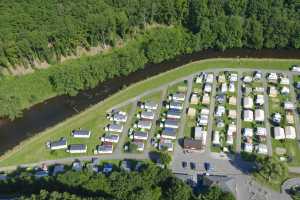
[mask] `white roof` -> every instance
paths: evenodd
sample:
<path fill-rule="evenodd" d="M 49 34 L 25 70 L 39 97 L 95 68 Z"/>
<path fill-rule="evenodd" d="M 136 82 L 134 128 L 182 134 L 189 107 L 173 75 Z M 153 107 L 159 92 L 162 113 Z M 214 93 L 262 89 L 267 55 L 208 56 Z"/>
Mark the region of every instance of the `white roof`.
<path fill-rule="evenodd" d="M 284 109 L 287 110 L 293 110 L 295 108 L 293 103 L 289 101 L 285 101 L 287 102 L 284 102 Z"/>
<path fill-rule="evenodd" d="M 260 104 L 260 105 L 264 104 L 264 96 L 260 94 L 259 94 L 255 96 L 257 97 L 256 98 L 255 102 L 256 104 Z"/>
<path fill-rule="evenodd" d="M 251 110 L 243 110 L 243 117 L 244 121 L 252 122 L 253 120 L 253 111 Z"/>
<path fill-rule="evenodd" d="M 233 135 L 233 132 L 234 134 L 237 130 L 237 128 L 235 124 L 231 124 L 228 126 L 227 135 Z"/>
<path fill-rule="evenodd" d="M 213 83 L 214 76 L 211 72 L 210 74 L 207 74 L 206 81 L 208 83 Z"/>
<path fill-rule="evenodd" d="M 281 89 L 281 93 L 289 93 L 290 91 L 289 87 L 283 86 Z"/>
<path fill-rule="evenodd" d="M 253 80 L 251 76 L 244 76 L 243 80 L 245 83 L 249 83 L 253 81 L 251 80 Z"/>
<path fill-rule="evenodd" d="M 267 135 L 267 131 L 265 127 L 257 127 L 256 134 L 256 135 L 261 136 L 266 136 Z"/>
<path fill-rule="evenodd" d="M 271 73 L 269 73 L 268 78 L 270 80 L 277 80 L 278 78 L 277 74 L 273 72 Z"/>
<path fill-rule="evenodd" d="M 296 132 L 294 127 L 292 126 L 286 126 L 285 129 L 285 134 L 287 139 L 295 139 L 296 137 Z"/>
<path fill-rule="evenodd" d="M 217 131 L 215 131 L 213 135 L 213 139 L 212 143 L 217 145 L 220 144 L 220 139 L 219 141 L 220 137 L 219 132 Z"/>
<path fill-rule="evenodd" d="M 223 93 L 227 92 L 227 88 L 228 90 L 227 85 L 226 83 L 222 83 L 221 88 L 221 92 Z"/>
<path fill-rule="evenodd" d="M 285 139 L 285 133 L 283 128 L 281 127 L 274 127 L 274 138 L 278 140 L 283 139 Z"/>
<path fill-rule="evenodd" d="M 251 128 L 244 128 L 243 131 L 243 135 L 246 137 L 253 137 L 253 129 Z"/>
<path fill-rule="evenodd" d="M 229 85 L 229 92 L 235 92 L 235 86 L 233 82 L 230 82 Z"/>
<path fill-rule="evenodd" d="M 207 108 L 203 108 L 202 110 L 201 108 L 201 113 L 199 114 L 204 115 L 209 115 L 210 110 Z"/>
<path fill-rule="evenodd" d="M 280 84 L 285 85 L 289 85 L 290 82 L 288 78 L 284 77 L 282 79 L 281 77 Z"/>
<path fill-rule="evenodd" d="M 226 142 L 228 145 L 232 145 L 233 143 L 233 136 L 231 135 L 227 135 L 227 139 Z"/>
<path fill-rule="evenodd" d="M 252 108 L 253 106 L 253 98 L 249 97 L 245 97 L 243 100 L 243 104 L 244 108 Z"/>
<path fill-rule="evenodd" d="M 211 92 L 212 88 L 213 87 L 209 84 L 205 84 L 204 91 L 207 92 Z"/>
<path fill-rule="evenodd" d="M 255 121 L 264 121 L 264 110 L 260 109 L 256 109 L 255 112 Z"/>

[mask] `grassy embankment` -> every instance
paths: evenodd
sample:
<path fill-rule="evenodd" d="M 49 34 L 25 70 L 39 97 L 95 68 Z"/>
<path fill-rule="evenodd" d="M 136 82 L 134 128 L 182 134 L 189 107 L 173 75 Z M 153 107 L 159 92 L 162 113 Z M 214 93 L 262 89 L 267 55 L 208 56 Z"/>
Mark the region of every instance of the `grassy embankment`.
<path fill-rule="evenodd" d="M 18 165 L 24 163 L 30 163 L 50 159 L 55 159 L 60 158 L 69 157 L 72 156 L 62 151 L 52 153 L 45 148 L 45 142 L 51 139 L 57 139 L 63 136 L 69 138 L 70 132 L 73 128 L 83 127 L 91 129 L 94 132 L 93 137 L 87 140 L 82 140 L 78 139 L 70 141 L 75 143 L 88 143 L 88 149 L 89 147 L 88 155 L 92 155 L 92 150 L 99 141 L 98 137 L 100 136 L 102 127 L 106 125 L 105 114 L 106 110 L 117 104 L 140 94 L 149 89 L 158 87 L 163 84 L 170 82 L 178 78 L 206 69 L 230 67 L 235 68 L 239 67 L 252 68 L 257 68 L 257 66 L 264 69 L 288 69 L 292 64 L 299 63 L 300 60 L 260 59 L 209 59 L 186 65 L 146 80 L 133 85 L 111 96 L 105 100 L 77 115 L 60 123 L 54 127 L 50 128 L 28 140 L 24 142 L 14 149 L 1 157 L 0 166 Z"/>

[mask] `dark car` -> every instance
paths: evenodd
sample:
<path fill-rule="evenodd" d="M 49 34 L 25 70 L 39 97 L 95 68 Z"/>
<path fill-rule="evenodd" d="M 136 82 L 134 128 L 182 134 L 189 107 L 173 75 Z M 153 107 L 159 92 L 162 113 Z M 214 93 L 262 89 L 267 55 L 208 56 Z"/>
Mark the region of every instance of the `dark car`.
<path fill-rule="evenodd" d="M 182 163 L 182 167 L 185 168 L 187 167 L 187 162 L 183 161 Z"/>
<path fill-rule="evenodd" d="M 211 170 L 211 166 L 210 163 L 206 162 L 204 163 L 204 167 L 206 171 L 210 171 Z"/>
<path fill-rule="evenodd" d="M 190 169 L 195 170 L 196 168 L 196 164 L 194 162 L 190 162 Z"/>

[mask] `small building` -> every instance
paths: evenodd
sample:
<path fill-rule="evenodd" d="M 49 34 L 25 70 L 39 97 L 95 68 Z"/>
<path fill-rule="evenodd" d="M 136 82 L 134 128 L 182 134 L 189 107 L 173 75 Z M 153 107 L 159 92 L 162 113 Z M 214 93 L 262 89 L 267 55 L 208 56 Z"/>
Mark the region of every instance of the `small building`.
<path fill-rule="evenodd" d="M 245 122 L 252 122 L 253 120 L 253 111 L 251 110 L 243 110 L 243 118 Z"/>
<path fill-rule="evenodd" d="M 255 112 L 254 116 L 255 114 L 255 121 L 259 122 L 263 122 L 265 118 L 264 114 L 264 110 L 260 109 L 256 109 Z"/>
<path fill-rule="evenodd" d="M 198 117 L 198 124 L 202 126 L 204 126 L 208 125 L 208 119 L 209 119 L 208 115 L 201 115 L 199 119 Z"/>
<path fill-rule="evenodd" d="M 226 100 L 226 96 L 223 94 L 218 95 L 216 96 L 216 100 L 219 104 L 223 104 Z"/>
<path fill-rule="evenodd" d="M 285 135 L 286 139 L 295 139 L 296 137 L 296 131 L 294 127 L 292 126 L 286 126 L 285 129 Z"/>
<path fill-rule="evenodd" d="M 68 145 L 67 147 L 67 139 L 65 138 L 61 138 L 57 141 L 55 141 L 49 142 L 49 146 L 50 150 L 56 150 L 63 149 L 67 149 Z"/>
<path fill-rule="evenodd" d="M 152 121 L 143 119 L 139 120 L 137 124 L 137 128 L 150 130 L 152 125 Z"/>
<path fill-rule="evenodd" d="M 279 124 L 281 121 L 282 117 L 280 113 L 276 112 L 273 116 L 272 119 L 273 122 L 277 124 Z"/>
<path fill-rule="evenodd" d="M 226 93 L 228 89 L 227 84 L 226 83 L 222 83 L 221 86 L 221 93 Z"/>
<path fill-rule="evenodd" d="M 126 122 L 128 117 L 127 116 L 126 112 L 119 111 L 119 112 L 114 113 L 111 119 L 112 121 L 121 122 Z"/>
<path fill-rule="evenodd" d="M 153 120 L 155 116 L 155 113 L 153 111 L 149 110 L 150 111 L 142 111 L 140 114 L 140 118 L 145 119 Z"/>
<path fill-rule="evenodd" d="M 208 83 L 206 83 L 204 87 L 204 92 L 209 93 L 212 91 L 212 85 Z"/>
<path fill-rule="evenodd" d="M 175 101 L 171 101 L 169 104 L 169 109 L 173 109 L 182 110 L 183 108 L 183 103 Z"/>
<path fill-rule="evenodd" d="M 267 131 L 265 127 L 257 127 L 256 130 L 256 135 L 262 137 L 266 137 L 267 135 Z"/>
<path fill-rule="evenodd" d="M 113 153 L 113 145 L 111 144 L 103 144 L 98 146 L 97 145 L 96 151 L 95 149 L 94 154 L 109 154 Z"/>
<path fill-rule="evenodd" d="M 179 110 L 173 109 L 169 109 L 167 112 L 167 118 L 174 119 L 180 119 L 181 117 L 181 111 Z"/>
<path fill-rule="evenodd" d="M 134 131 L 133 136 L 134 140 L 147 140 L 148 138 L 148 133 L 146 132 L 138 131 Z"/>
<path fill-rule="evenodd" d="M 91 134 L 91 131 L 87 130 L 73 130 L 72 132 L 72 136 L 75 138 L 90 138 Z"/>
<path fill-rule="evenodd" d="M 252 138 L 253 136 L 253 129 L 251 128 L 244 128 L 243 131 L 243 136 L 247 138 L 249 137 Z"/>
<path fill-rule="evenodd" d="M 200 84 L 202 84 L 203 80 L 203 76 L 197 76 L 195 80 L 195 83 Z"/>
<path fill-rule="evenodd" d="M 230 109 L 228 113 L 228 117 L 231 119 L 236 119 L 237 117 L 237 111 L 232 109 Z"/>
<path fill-rule="evenodd" d="M 168 120 L 165 120 L 164 125 L 165 128 L 171 128 L 175 129 L 179 128 L 179 121 L 170 119 L 166 119 Z"/>
<path fill-rule="evenodd" d="M 197 140 L 201 140 L 203 145 L 207 145 L 206 144 L 207 131 L 205 131 L 203 127 L 195 127 L 194 135 L 194 139 Z"/>
<path fill-rule="evenodd" d="M 219 131 L 214 131 L 212 144 L 215 145 L 220 145 L 220 136 Z"/>
<path fill-rule="evenodd" d="M 285 102 L 284 103 L 284 109 L 287 110 L 294 110 L 295 108 L 294 104 L 292 102 L 288 101 L 287 101 Z"/>
<path fill-rule="evenodd" d="M 255 100 L 255 104 L 258 105 L 262 106 L 264 103 L 264 95 L 258 94 L 257 96 L 256 94 Z"/>
<path fill-rule="evenodd" d="M 232 82 L 230 82 L 229 85 L 229 92 L 234 93 L 235 91 L 235 84 Z"/>
<path fill-rule="evenodd" d="M 274 137 L 276 140 L 280 140 L 285 139 L 285 133 L 283 128 L 281 127 L 274 127 L 273 129 L 274 133 Z"/>
<path fill-rule="evenodd" d="M 237 100 L 236 97 L 232 96 L 229 98 L 229 105 L 231 105 L 235 106 L 237 104 Z"/>
<path fill-rule="evenodd" d="M 280 84 L 283 85 L 289 85 L 290 83 L 289 79 L 286 77 L 282 77 L 280 80 Z"/>
<path fill-rule="evenodd" d="M 290 93 L 290 88 L 285 86 L 283 86 L 280 91 L 282 93 L 280 94 L 287 95 Z"/>
<path fill-rule="evenodd" d="M 149 102 L 144 102 L 146 103 L 142 104 L 142 108 L 149 110 L 157 110 L 158 108 L 158 104 L 157 103 L 152 101 L 147 101 Z"/>
<path fill-rule="evenodd" d="M 176 93 L 172 95 L 172 100 L 177 101 L 184 101 L 185 99 L 185 94 L 183 93 Z"/>
<path fill-rule="evenodd" d="M 208 93 L 204 93 L 204 94 L 202 98 L 202 104 L 207 105 L 211 104 L 210 103 L 210 97 Z"/>
<path fill-rule="evenodd" d="M 275 97 L 279 96 L 278 95 L 278 90 L 275 88 L 277 87 L 271 86 L 269 88 L 269 96 L 274 98 Z"/>
<path fill-rule="evenodd" d="M 251 83 L 253 80 L 254 79 L 250 76 L 244 76 L 243 78 L 243 82 L 247 83 Z"/>
<path fill-rule="evenodd" d="M 251 109 L 253 106 L 253 98 L 249 97 L 245 97 L 244 99 L 243 97 L 243 107 L 247 109 Z"/>
<path fill-rule="evenodd" d="M 269 82 L 273 83 L 277 83 L 278 79 L 278 77 L 276 73 L 272 72 L 273 73 L 269 73 L 267 78 Z"/>
<path fill-rule="evenodd" d="M 253 79 L 257 81 L 261 80 L 262 78 L 262 73 L 258 71 L 257 70 L 254 74 L 254 75 Z"/>
<path fill-rule="evenodd" d="M 294 124 L 294 116 L 292 111 L 287 111 L 285 116 L 286 118 L 287 125 L 288 124 Z"/>
<path fill-rule="evenodd" d="M 192 107 L 188 108 L 188 110 L 187 114 L 190 118 L 194 118 L 196 115 L 196 109 L 194 108 L 190 108 Z"/>
<path fill-rule="evenodd" d="M 237 128 L 235 124 L 229 124 L 227 131 L 227 135 L 228 135 L 232 136 L 236 134 Z"/>
<path fill-rule="evenodd" d="M 235 73 L 231 73 L 229 76 L 230 83 L 231 82 L 236 82 L 238 79 L 238 75 Z"/>
<path fill-rule="evenodd" d="M 161 134 L 161 138 L 166 139 L 170 139 L 175 140 L 176 138 L 176 129 L 170 128 L 164 128 Z"/>
<path fill-rule="evenodd" d="M 190 104 L 195 105 L 197 105 L 199 103 L 199 99 L 197 94 L 193 93 L 191 96 L 190 100 Z"/>
<path fill-rule="evenodd" d="M 174 146 L 172 141 L 170 140 L 160 140 L 159 146 L 159 150 L 161 150 L 165 149 L 170 152 L 172 152 L 174 150 Z"/>
<path fill-rule="evenodd" d="M 183 145 L 184 149 L 191 150 L 201 150 L 202 148 L 202 142 L 201 140 L 197 140 L 185 138 L 183 142 Z"/>
<path fill-rule="evenodd" d="M 225 83 L 226 82 L 226 78 L 224 74 L 220 74 L 218 77 L 218 82 L 221 83 Z"/>
<path fill-rule="evenodd" d="M 226 111 L 224 106 L 220 106 L 220 104 L 217 108 L 216 113 L 215 111 L 215 116 L 220 117 L 224 115 Z"/>
<path fill-rule="evenodd" d="M 253 144 L 251 143 L 244 143 L 244 150 L 245 152 L 252 153 L 253 151 Z"/>
<path fill-rule="evenodd" d="M 87 151 L 87 145 L 83 144 L 72 144 L 68 146 L 67 152 L 68 152 L 72 154 L 77 153 L 86 153 Z"/>
<path fill-rule="evenodd" d="M 117 134 L 108 133 L 103 137 L 101 137 L 101 141 L 104 142 L 114 143 L 118 143 L 119 141 L 119 135 Z"/>
<path fill-rule="evenodd" d="M 267 155 L 268 151 L 267 146 L 268 145 L 264 144 L 261 143 L 257 145 L 257 153 L 260 154 Z"/>
<path fill-rule="evenodd" d="M 214 75 L 212 73 L 208 73 L 210 74 L 207 74 L 206 79 L 206 83 L 213 83 L 214 79 Z"/>
<path fill-rule="evenodd" d="M 121 133 L 123 130 L 123 125 L 119 124 L 109 124 L 105 129 L 106 131 L 115 132 Z"/>

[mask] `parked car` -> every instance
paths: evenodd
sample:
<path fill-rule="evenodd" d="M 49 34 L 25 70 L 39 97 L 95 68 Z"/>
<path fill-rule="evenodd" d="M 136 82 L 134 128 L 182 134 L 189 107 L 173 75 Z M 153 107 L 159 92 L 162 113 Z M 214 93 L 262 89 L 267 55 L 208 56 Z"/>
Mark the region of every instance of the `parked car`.
<path fill-rule="evenodd" d="M 190 162 L 190 168 L 191 170 L 195 170 L 196 168 L 196 164 L 194 162 Z"/>
<path fill-rule="evenodd" d="M 185 168 L 187 167 L 187 162 L 183 161 L 182 163 L 182 167 Z"/>

